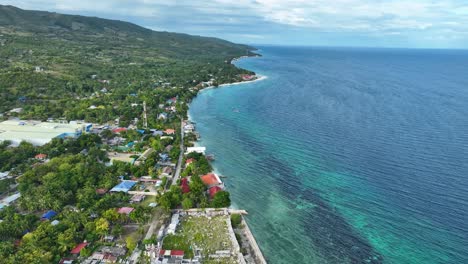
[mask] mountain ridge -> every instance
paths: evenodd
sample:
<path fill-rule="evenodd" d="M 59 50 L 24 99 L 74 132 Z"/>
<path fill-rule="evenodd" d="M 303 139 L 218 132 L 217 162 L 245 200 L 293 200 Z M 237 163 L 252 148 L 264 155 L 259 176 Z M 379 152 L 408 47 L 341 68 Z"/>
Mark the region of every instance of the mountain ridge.
<path fill-rule="evenodd" d="M 4 31 L 13 34 L 23 33 L 44 36 L 54 36 L 58 38 L 69 39 L 82 38 L 82 40 L 99 38 L 104 39 L 111 38 L 122 41 L 133 41 L 138 38 L 160 46 L 163 42 L 172 42 L 172 46 L 190 49 L 193 45 L 198 46 L 203 44 L 212 48 L 223 46 L 228 49 L 242 49 L 246 51 L 255 49 L 249 46 L 241 44 L 237 44 L 217 38 L 199 36 L 182 33 L 177 33 L 165 31 L 156 31 L 137 25 L 133 23 L 119 20 L 114 20 L 88 16 L 63 14 L 52 12 L 44 11 L 24 10 L 14 6 L 8 5 L 0 5 L 0 32 Z"/>

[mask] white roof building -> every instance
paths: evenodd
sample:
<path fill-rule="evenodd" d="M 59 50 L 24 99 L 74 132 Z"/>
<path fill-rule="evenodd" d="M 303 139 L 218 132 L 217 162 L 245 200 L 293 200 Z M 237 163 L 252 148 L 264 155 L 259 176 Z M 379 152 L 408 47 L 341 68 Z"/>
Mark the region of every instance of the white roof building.
<path fill-rule="evenodd" d="M 192 152 L 196 152 L 198 153 L 205 154 L 206 148 L 207 147 L 188 147 L 186 153 L 184 154 L 188 154 Z"/>
<path fill-rule="evenodd" d="M 54 138 L 79 137 L 88 125 L 75 123 L 75 124 L 45 122 L 35 121 L 13 120 L 8 120 L 0 123 L 0 141 L 4 141 L 8 140 L 11 141 L 13 146 L 17 146 L 23 141 L 27 141 L 34 145 L 39 146 L 46 144 Z"/>

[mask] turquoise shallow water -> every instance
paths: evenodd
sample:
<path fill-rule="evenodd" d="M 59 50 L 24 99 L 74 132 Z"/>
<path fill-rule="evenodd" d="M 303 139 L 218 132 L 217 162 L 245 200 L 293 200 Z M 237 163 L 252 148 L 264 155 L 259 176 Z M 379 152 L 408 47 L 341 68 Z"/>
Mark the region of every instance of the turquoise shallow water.
<path fill-rule="evenodd" d="M 468 263 L 468 103 L 468 51 L 457 51 L 261 47 L 264 57 L 244 59 L 238 65 L 269 77 L 263 81 L 203 91 L 191 104 L 190 113 L 202 137 L 200 143 L 216 156 L 215 167 L 220 174 L 228 176 L 226 182 L 236 206 L 249 210 L 248 221 L 269 263 Z"/>

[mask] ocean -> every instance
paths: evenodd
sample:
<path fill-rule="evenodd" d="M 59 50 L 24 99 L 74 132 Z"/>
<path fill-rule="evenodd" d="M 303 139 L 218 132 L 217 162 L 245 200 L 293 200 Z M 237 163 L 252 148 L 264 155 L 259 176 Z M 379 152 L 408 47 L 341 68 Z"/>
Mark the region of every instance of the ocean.
<path fill-rule="evenodd" d="M 235 207 L 248 210 L 247 221 L 269 263 L 468 263 L 468 51 L 443 50 L 285 47 L 264 46 L 258 48 L 263 57 L 238 60 L 235 65 L 269 77 L 264 80 L 202 91 L 192 102 L 189 112 L 201 137 L 199 144 L 207 147 L 207 152 L 214 154 L 216 172 L 223 176 Z"/>

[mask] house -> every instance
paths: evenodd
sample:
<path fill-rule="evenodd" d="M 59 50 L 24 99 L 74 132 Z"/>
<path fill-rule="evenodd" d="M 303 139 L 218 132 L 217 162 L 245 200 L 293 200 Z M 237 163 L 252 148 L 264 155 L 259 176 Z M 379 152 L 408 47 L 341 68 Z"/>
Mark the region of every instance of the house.
<path fill-rule="evenodd" d="M 212 187 L 208 190 L 210 197 L 210 198 L 214 198 L 215 194 L 221 191 L 222 191 L 224 190 L 220 187 L 218 186 L 214 186 Z"/>
<path fill-rule="evenodd" d="M 168 117 L 167 113 L 160 113 L 157 118 L 160 120 L 163 119 L 161 120 L 166 120 Z"/>
<path fill-rule="evenodd" d="M 98 188 L 100 189 L 96 189 L 96 194 L 101 195 L 105 195 L 103 194 L 107 193 L 107 189 L 103 188 Z"/>
<path fill-rule="evenodd" d="M 165 147 L 165 151 L 168 152 L 169 152 L 173 149 L 173 145 L 169 145 Z"/>
<path fill-rule="evenodd" d="M 160 250 L 160 257 L 167 259 L 183 259 L 184 253 L 184 251 L 180 250 Z"/>
<path fill-rule="evenodd" d="M 165 153 L 160 153 L 159 156 L 161 160 L 161 161 L 165 162 L 169 160 L 169 155 Z"/>
<path fill-rule="evenodd" d="M 10 172 L 8 171 L 6 172 L 0 172 L 0 180 L 6 179 L 11 177 L 9 175 Z"/>
<path fill-rule="evenodd" d="M 0 209 L 6 206 L 8 206 L 13 203 L 22 196 L 21 195 L 19 192 L 16 193 L 0 200 Z"/>
<path fill-rule="evenodd" d="M 190 158 L 185 161 L 186 166 L 188 166 L 194 162 L 196 160 L 192 158 Z"/>
<path fill-rule="evenodd" d="M 127 252 L 125 248 L 121 247 L 116 247 L 104 246 L 97 251 L 92 254 L 84 263 L 96 264 L 101 263 L 117 263 L 118 258 L 124 256 Z"/>
<path fill-rule="evenodd" d="M 163 168 L 161 175 L 165 176 L 170 177 L 173 171 L 171 167 L 167 166 Z"/>
<path fill-rule="evenodd" d="M 79 253 L 89 244 L 86 242 L 84 242 L 79 244 L 69 252 L 72 254 L 75 255 L 81 254 Z"/>
<path fill-rule="evenodd" d="M 165 102 L 168 104 L 172 104 L 177 102 L 177 98 L 175 97 L 169 99 Z"/>
<path fill-rule="evenodd" d="M 155 187 L 160 187 L 162 184 L 162 180 L 157 180 L 155 183 Z"/>
<path fill-rule="evenodd" d="M 154 129 L 150 129 L 151 133 L 152 131 L 153 136 L 158 136 L 156 135 L 162 136 L 164 133 L 165 132 L 161 131 Z"/>
<path fill-rule="evenodd" d="M 131 207 L 122 207 L 120 208 L 116 211 L 120 214 L 124 214 L 128 215 L 135 209 Z"/>
<path fill-rule="evenodd" d="M 13 109 L 12 109 L 8 112 L 11 113 L 19 113 L 23 112 L 23 108 L 15 108 Z"/>
<path fill-rule="evenodd" d="M 255 76 L 256 75 L 250 75 L 244 74 L 246 75 L 242 75 L 242 79 L 245 81 L 249 81 L 253 79 Z"/>
<path fill-rule="evenodd" d="M 168 135 L 172 135 L 175 134 L 176 130 L 172 129 L 167 129 L 163 132 Z"/>
<path fill-rule="evenodd" d="M 138 181 L 143 182 L 147 182 L 154 183 L 158 181 L 158 179 L 154 179 L 150 176 L 143 176 L 139 178 Z"/>
<path fill-rule="evenodd" d="M 55 211 L 51 210 L 50 210 L 48 211 L 42 215 L 41 220 L 50 220 L 58 214 Z"/>
<path fill-rule="evenodd" d="M 145 195 L 135 194 L 137 195 L 132 196 L 131 200 L 129 201 L 132 203 L 139 203 L 145 199 Z"/>
<path fill-rule="evenodd" d="M 222 183 L 218 176 L 216 174 L 211 173 L 201 176 L 201 179 L 205 185 L 210 186 L 212 186 L 221 185 Z"/>
<path fill-rule="evenodd" d="M 113 235 L 107 235 L 104 237 L 104 241 L 107 242 L 113 242 L 115 238 Z"/>
<path fill-rule="evenodd" d="M 137 182 L 135 181 L 124 180 L 110 190 L 110 192 L 123 192 L 127 193 Z"/>
<path fill-rule="evenodd" d="M 112 130 L 114 133 L 119 133 L 127 131 L 127 128 L 119 127 L 120 128 L 116 128 Z"/>
<path fill-rule="evenodd" d="M 61 221 L 55 220 L 51 222 L 51 225 L 54 226 L 58 225 L 60 222 Z"/>
<path fill-rule="evenodd" d="M 194 152 L 198 153 L 205 154 L 206 148 L 207 147 L 188 147 L 185 154 L 188 154 Z"/>
<path fill-rule="evenodd" d="M 193 131 L 195 128 L 193 124 L 188 124 L 184 126 L 184 133 L 187 133 L 185 134 L 189 133 L 193 132 Z"/>
<path fill-rule="evenodd" d="M 45 160 L 47 158 L 47 154 L 40 153 L 40 154 L 35 155 L 35 159 L 41 160 Z"/>

